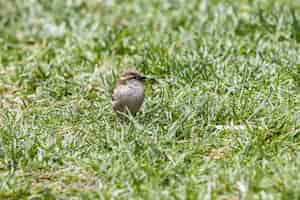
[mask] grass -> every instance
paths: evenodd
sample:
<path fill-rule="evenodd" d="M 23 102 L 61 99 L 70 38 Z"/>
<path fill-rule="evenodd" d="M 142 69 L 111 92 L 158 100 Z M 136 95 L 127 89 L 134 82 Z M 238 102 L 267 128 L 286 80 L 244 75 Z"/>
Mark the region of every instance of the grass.
<path fill-rule="evenodd" d="M 275 0 L 227 0 L 153 1 L 81 0 L 73 1 L 49 0 L 8 1 L 0 0 L 0 199 L 202 199 L 300 199 L 300 59 L 300 5 L 297 1 Z M 132 67 L 157 79 L 158 83 L 147 83 L 145 104 L 137 117 L 122 121 L 111 110 L 111 92 L 119 72 Z"/>

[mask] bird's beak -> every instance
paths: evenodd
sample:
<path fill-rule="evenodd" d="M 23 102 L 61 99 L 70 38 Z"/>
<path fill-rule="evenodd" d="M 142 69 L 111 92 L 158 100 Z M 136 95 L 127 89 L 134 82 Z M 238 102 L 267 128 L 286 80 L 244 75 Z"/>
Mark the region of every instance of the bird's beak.
<path fill-rule="evenodd" d="M 147 77 L 146 76 L 142 76 L 141 75 L 140 80 L 144 80 L 143 81 L 147 79 Z"/>
<path fill-rule="evenodd" d="M 143 80 L 146 80 L 152 82 L 157 82 L 157 81 L 154 77 L 150 76 L 142 76 L 144 77 Z"/>

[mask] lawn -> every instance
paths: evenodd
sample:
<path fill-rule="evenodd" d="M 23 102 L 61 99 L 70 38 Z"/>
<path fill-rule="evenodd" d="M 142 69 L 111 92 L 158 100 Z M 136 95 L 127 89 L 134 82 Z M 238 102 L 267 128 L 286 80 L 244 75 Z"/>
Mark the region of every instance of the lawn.
<path fill-rule="evenodd" d="M 164 0 L 51 0 L 0 0 L 0 199 L 221 199 L 225 200 L 252 199 L 300 199 L 300 2 L 291 0 Z M 136 117 L 120 118 L 111 110 L 111 93 L 120 72 L 132 67 L 157 80 L 146 84 L 146 98 L 141 111 Z"/>

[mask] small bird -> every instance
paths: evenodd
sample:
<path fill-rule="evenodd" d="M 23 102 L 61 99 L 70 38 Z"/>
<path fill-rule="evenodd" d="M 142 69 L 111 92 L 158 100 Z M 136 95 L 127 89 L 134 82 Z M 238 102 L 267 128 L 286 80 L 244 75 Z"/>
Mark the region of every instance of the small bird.
<path fill-rule="evenodd" d="M 130 112 L 130 114 L 135 115 L 139 110 L 144 100 L 144 84 L 146 77 L 133 70 L 128 70 L 121 74 L 120 78 L 117 82 L 115 89 L 113 90 L 112 99 L 112 106 L 114 111 L 120 113 L 126 113 Z"/>

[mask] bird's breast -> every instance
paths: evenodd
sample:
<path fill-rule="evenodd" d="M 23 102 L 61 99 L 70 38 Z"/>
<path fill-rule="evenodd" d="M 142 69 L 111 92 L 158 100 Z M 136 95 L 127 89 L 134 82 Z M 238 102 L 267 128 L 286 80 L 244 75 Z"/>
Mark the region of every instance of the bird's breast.
<path fill-rule="evenodd" d="M 129 87 L 128 90 L 129 94 L 124 96 L 125 100 L 129 103 L 127 104 L 132 104 L 132 106 L 141 104 L 143 102 L 144 98 L 144 88 L 138 87 Z"/>
<path fill-rule="evenodd" d="M 127 109 L 129 109 L 131 113 L 135 114 L 140 108 L 143 102 L 144 98 L 144 87 L 134 85 L 131 85 L 127 86 L 120 88 L 116 91 L 116 95 L 117 97 L 114 102 L 115 108 L 115 109 L 120 111 L 124 111 Z"/>

